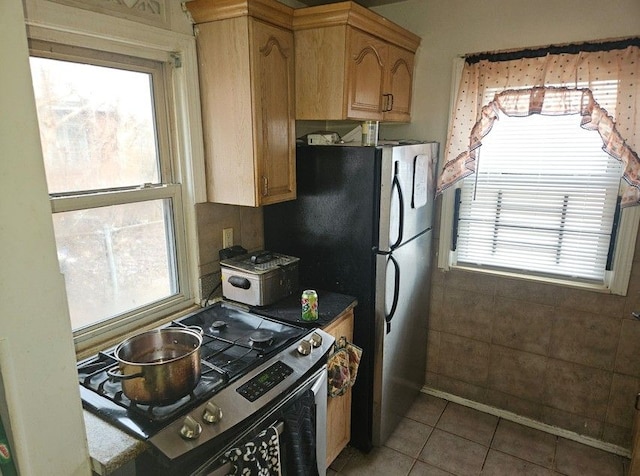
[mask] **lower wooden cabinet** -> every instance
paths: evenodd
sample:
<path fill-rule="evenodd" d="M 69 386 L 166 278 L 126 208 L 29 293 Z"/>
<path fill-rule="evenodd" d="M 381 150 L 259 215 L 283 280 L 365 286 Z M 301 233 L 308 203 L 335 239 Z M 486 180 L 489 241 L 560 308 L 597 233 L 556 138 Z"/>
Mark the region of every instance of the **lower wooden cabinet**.
<path fill-rule="evenodd" d="M 346 446 L 350 440 L 351 426 L 351 409 L 352 393 L 350 388 L 346 393 L 338 397 L 328 397 L 327 414 L 327 466 L 329 466 Z M 332 335 L 336 340 L 343 336 L 346 337 L 349 342 L 353 342 L 354 313 L 352 308 L 343 313 L 323 330 Z"/>

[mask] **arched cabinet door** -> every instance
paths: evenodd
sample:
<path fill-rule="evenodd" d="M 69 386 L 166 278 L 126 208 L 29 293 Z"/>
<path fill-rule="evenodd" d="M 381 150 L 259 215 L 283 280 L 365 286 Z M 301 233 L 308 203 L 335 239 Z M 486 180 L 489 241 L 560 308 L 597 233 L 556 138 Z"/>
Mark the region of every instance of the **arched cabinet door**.
<path fill-rule="evenodd" d="M 295 57 L 293 33 L 291 27 L 293 9 L 275 0 L 193 0 L 185 3 L 195 21 L 205 155 L 207 198 L 210 202 L 256 207 L 296 198 L 295 171 Z"/>
<path fill-rule="evenodd" d="M 256 200 L 261 206 L 295 198 L 295 136 L 294 107 L 295 95 L 294 72 L 294 40 L 292 32 L 260 21 L 252 21 L 254 86 L 254 129 L 255 151 L 257 170 L 256 176 L 257 182 L 255 187 L 259 194 Z"/>
<path fill-rule="evenodd" d="M 414 65 L 414 54 L 406 50 L 390 45 L 388 51 L 388 57 L 384 91 L 385 93 L 383 108 L 384 112 L 384 120 L 399 122 L 410 122 L 411 114 L 412 89 Z"/>
<path fill-rule="evenodd" d="M 410 122 L 414 57 L 420 42 L 420 37 L 353 1 L 344 1 L 295 9 L 293 26 L 296 45 L 296 118 L 302 120 L 373 120 L 393 122 Z"/>
<path fill-rule="evenodd" d="M 383 120 L 385 75 L 386 62 L 388 51 L 388 45 L 375 37 L 354 29 L 348 29 L 349 38 L 348 69 L 347 79 L 348 89 L 347 118 L 361 120 Z"/>

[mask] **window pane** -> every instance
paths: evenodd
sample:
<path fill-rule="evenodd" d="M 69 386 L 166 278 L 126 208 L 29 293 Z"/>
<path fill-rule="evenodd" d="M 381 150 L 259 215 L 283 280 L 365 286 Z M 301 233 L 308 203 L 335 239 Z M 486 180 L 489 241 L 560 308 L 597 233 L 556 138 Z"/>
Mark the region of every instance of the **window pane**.
<path fill-rule="evenodd" d="M 622 170 L 621 163 L 602 151 L 602 140 L 597 132 L 581 129 L 578 116 L 549 116 L 509 117 L 501 114 L 490 133 L 484 138 L 480 149 L 477 174 L 466 178 L 463 183 L 458 234 L 458 262 L 528 273 L 566 277 L 603 283 L 618 189 Z"/>
<path fill-rule="evenodd" d="M 151 74 L 37 57 L 30 58 L 49 193 L 71 192 L 155 183 L 160 182 L 152 93 Z"/>
<path fill-rule="evenodd" d="M 53 214 L 53 218 L 60 268 L 65 277 L 72 326 L 75 330 L 178 293 L 178 287 L 175 268 L 174 243 L 172 238 L 171 207 L 171 199 L 164 199 Z"/>

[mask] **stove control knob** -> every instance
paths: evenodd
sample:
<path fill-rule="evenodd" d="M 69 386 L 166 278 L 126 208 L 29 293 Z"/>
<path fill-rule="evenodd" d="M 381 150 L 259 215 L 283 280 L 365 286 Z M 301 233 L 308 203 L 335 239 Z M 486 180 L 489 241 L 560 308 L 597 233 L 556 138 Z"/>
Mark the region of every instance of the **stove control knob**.
<path fill-rule="evenodd" d="M 312 345 L 310 342 L 306 340 L 302 340 L 299 344 L 297 348 L 298 353 L 304 356 L 308 355 L 311 353 L 312 349 Z"/>
<path fill-rule="evenodd" d="M 309 341 L 314 348 L 320 347 L 321 346 L 323 341 L 321 335 L 315 332 L 313 332 L 310 337 Z"/>
<path fill-rule="evenodd" d="M 203 419 L 206 423 L 213 424 L 218 423 L 222 418 L 222 409 L 216 404 L 212 401 L 209 401 L 206 405 L 203 415 Z"/>
<path fill-rule="evenodd" d="M 195 419 L 188 415 L 184 420 L 183 424 L 180 430 L 180 435 L 185 439 L 189 440 L 193 440 L 197 439 L 200 435 L 202 431 L 202 427 Z"/>

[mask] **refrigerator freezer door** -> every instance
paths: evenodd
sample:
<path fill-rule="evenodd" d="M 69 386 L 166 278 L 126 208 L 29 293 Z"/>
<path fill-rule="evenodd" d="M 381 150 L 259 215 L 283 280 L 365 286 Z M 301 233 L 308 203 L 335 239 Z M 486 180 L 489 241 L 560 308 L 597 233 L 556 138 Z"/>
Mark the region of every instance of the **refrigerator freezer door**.
<path fill-rule="evenodd" d="M 376 298 L 376 344 L 374 390 L 373 445 L 383 445 L 411 405 L 423 386 L 425 378 L 428 317 L 430 300 L 431 248 L 432 231 L 427 231 L 394 251 L 392 256 L 378 255 L 378 269 L 386 269 L 386 273 L 379 273 L 377 289 L 381 289 Z M 394 313 L 389 322 L 385 318 L 390 314 L 393 301 L 397 303 Z M 394 292 L 399 293 L 394 300 Z"/>
<path fill-rule="evenodd" d="M 437 143 L 429 143 L 406 146 L 385 147 L 383 151 L 380 235 L 379 250 L 388 251 L 399 246 L 432 226 L 433 214 L 433 202 L 435 187 L 438 147 Z"/>

